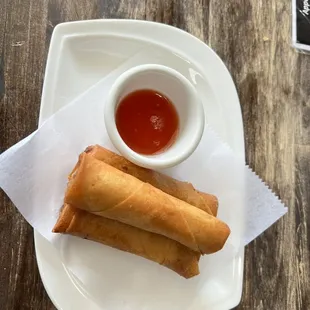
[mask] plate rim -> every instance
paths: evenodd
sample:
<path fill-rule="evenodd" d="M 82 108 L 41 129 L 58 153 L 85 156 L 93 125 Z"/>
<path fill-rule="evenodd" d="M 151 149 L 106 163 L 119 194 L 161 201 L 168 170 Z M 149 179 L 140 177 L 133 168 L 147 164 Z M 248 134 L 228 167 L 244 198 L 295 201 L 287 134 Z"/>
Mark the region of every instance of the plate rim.
<path fill-rule="evenodd" d="M 52 115 L 51 108 L 48 106 L 46 98 L 48 97 L 49 93 L 47 86 L 54 83 L 56 78 L 59 60 L 58 58 L 51 56 L 61 52 L 64 37 L 74 34 L 81 35 L 81 33 L 90 34 L 90 32 L 85 25 L 90 25 L 94 27 L 104 24 L 135 24 L 141 28 L 141 25 L 152 25 L 152 27 L 158 27 L 162 29 L 168 29 L 173 32 L 181 34 L 183 36 L 187 36 L 188 39 L 193 40 L 209 50 L 217 59 L 221 63 L 227 74 L 226 75 L 231 79 L 231 83 L 234 88 L 236 97 L 238 104 L 237 108 L 240 115 L 241 127 L 241 133 L 243 141 L 242 148 L 239 155 L 244 159 L 245 157 L 244 144 L 244 137 L 242 116 L 240 103 L 235 84 L 226 66 L 220 57 L 206 44 L 198 38 L 187 32 L 178 28 L 168 25 L 155 22 L 141 20 L 121 19 L 123 20 L 115 19 L 96 19 L 98 20 L 75 21 L 58 24 L 53 31 L 48 54 L 40 107 L 39 120 L 39 127 L 44 121 L 43 116 L 46 114 Z M 54 297 L 45 280 L 46 278 L 40 252 L 39 246 L 37 246 L 38 240 L 41 236 L 38 232 L 34 231 L 35 252 L 40 276 L 45 289 L 49 297 L 57 309 L 62 309 L 62 307 Z M 240 296 L 235 298 L 232 307 L 236 306 L 240 303 L 243 284 L 244 251 L 243 248 L 240 252 L 242 259 L 242 265 L 241 288 Z M 171 50 L 175 50 L 171 47 L 161 43 L 156 40 L 150 40 L 152 43 L 166 47 Z M 95 33 L 101 35 L 108 35 L 104 28 Z M 61 42 L 57 46 L 56 42 Z M 49 108 L 50 112 L 46 112 Z M 94 34 L 92 30 L 91 34 Z"/>

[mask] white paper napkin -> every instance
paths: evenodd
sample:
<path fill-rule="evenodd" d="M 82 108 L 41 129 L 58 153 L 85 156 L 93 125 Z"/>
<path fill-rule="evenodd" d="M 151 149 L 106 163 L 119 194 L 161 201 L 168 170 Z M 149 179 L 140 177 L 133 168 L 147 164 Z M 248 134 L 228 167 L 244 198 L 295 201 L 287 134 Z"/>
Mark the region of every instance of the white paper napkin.
<path fill-rule="evenodd" d="M 255 238 L 287 212 L 282 203 L 240 159 L 236 157 L 228 146 L 222 142 L 210 127 L 206 126 L 202 140 L 194 154 L 187 160 L 181 164 L 164 172 L 178 179 L 193 183 L 197 189 L 217 195 L 219 199 L 219 218 L 225 221 L 231 228 L 231 234 L 223 250 L 200 261 L 201 275 L 186 282 L 178 276 L 153 263 L 138 257 L 109 248 L 93 242 L 69 236 L 56 235 L 51 232 L 58 217 L 59 210 L 62 205 L 68 175 L 76 162 L 79 154 L 89 145 L 98 144 L 115 151 L 107 135 L 104 123 L 103 110 L 104 102 L 108 91 L 117 76 L 129 68 L 150 61 L 150 54 L 143 52 L 130 59 L 75 100 L 52 116 L 35 132 L 0 155 L 0 185 L 29 223 L 48 240 L 58 248 L 66 265 L 77 279 L 83 289 L 100 304 L 115 309 L 127 309 L 122 302 L 130 304 L 130 309 L 188 309 L 201 301 L 199 296 L 217 289 L 217 275 L 226 271 L 224 267 L 230 264 L 243 247 Z M 171 303 L 158 297 L 169 292 Z M 148 287 L 152 278 L 152 290 Z M 117 292 L 112 291 L 117 286 Z M 128 291 L 128 282 L 131 287 Z"/>

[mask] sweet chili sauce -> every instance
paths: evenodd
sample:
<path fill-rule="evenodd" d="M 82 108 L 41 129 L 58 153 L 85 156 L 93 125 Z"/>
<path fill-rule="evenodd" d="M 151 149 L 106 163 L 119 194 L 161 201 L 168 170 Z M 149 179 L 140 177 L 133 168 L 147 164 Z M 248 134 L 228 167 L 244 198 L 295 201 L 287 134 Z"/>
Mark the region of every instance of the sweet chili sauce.
<path fill-rule="evenodd" d="M 171 101 L 164 95 L 156 91 L 147 89 L 132 92 L 122 99 L 117 108 L 116 113 L 116 125 L 119 133 L 124 142 L 135 152 L 146 155 L 158 154 L 170 147 L 177 137 L 179 125 L 179 120 L 177 112 Z"/>

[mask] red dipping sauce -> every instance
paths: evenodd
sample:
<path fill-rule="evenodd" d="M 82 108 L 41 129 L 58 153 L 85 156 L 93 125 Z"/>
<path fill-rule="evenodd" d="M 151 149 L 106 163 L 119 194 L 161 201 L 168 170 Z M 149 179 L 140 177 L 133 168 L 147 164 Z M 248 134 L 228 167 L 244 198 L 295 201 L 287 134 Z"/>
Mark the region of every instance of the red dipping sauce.
<path fill-rule="evenodd" d="M 177 136 L 179 125 L 179 119 L 176 109 L 168 98 L 162 94 L 153 90 L 144 89 L 146 90 L 139 90 L 131 93 L 121 100 L 116 111 L 116 125 L 119 133 L 124 142 L 135 152 L 146 155 L 150 155 L 162 152 L 169 148 L 175 140 Z"/>

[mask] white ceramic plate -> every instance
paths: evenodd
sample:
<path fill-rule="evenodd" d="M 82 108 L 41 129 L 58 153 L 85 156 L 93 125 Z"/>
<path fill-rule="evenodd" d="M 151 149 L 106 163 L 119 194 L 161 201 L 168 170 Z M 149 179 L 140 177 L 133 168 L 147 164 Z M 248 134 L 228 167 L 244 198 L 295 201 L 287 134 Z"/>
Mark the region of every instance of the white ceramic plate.
<path fill-rule="evenodd" d="M 95 20 L 60 24 L 55 28 L 51 42 L 48 58 L 40 112 L 40 124 L 58 110 L 98 81 L 124 61 L 144 47 L 149 47 L 160 52 L 169 52 L 169 57 L 163 61 L 167 64 L 178 68 L 182 73 L 182 67 L 185 62 L 193 80 L 197 79 L 196 87 L 202 95 L 206 94 L 208 99 L 204 103 L 206 114 L 206 120 L 225 141 L 229 144 L 236 154 L 244 159 L 244 150 L 243 127 L 239 101 L 232 78 L 220 58 L 205 44 L 191 35 L 176 28 L 157 23 L 129 20 Z M 43 283 L 51 299 L 58 309 L 93 310 L 100 308 L 84 294 L 61 261 L 58 253 L 49 242 L 35 232 L 35 240 L 37 260 Z M 241 250 L 232 262 L 227 265 L 227 284 L 224 290 L 220 287 L 213 288 L 216 296 L 208 310 L 230 309 L 236 306 L 240 301 L 242 290 L 244 250 Z"/>

